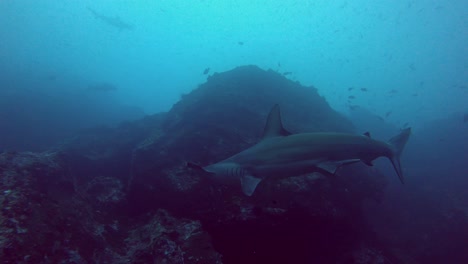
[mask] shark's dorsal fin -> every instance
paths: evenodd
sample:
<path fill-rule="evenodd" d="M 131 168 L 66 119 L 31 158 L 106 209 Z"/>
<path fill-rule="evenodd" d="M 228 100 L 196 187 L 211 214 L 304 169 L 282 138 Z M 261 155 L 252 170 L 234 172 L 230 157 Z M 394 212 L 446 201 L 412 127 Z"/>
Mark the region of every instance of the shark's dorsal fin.
<path fill-rule="evenodd" d="M 267 121 L 264 130 L 262 139 L 273 137 L 283 136 L 287 136 L 291 134 L 290 132 L 285 129 L 284 128 L 281 120 L 280 109 L 278 104 L 275 104 L 271 110 L 267 118 Z"/>
<path fill-rule="evenodd" d="M 261 181 L 262 179 L 249 175 L 245 175 L 241 177 L 241 183 L 242 189 L 245 195 L 250 196 L 252 195 L 255 190 L 257 186 Z"/>
<path fill-rule="evenodd" d="M 370 132 L 365 132 L 363 135 L 369 138 L 371 138 Z"/>

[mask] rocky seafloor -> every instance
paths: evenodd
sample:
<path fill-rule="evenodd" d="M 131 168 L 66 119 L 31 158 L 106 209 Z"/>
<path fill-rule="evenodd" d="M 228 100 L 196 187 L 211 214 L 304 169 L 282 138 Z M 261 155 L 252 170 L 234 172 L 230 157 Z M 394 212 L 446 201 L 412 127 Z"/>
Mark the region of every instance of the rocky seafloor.
<path fill-rule="evenodd" d="M 0 259 L 2 263 L 295 263 L 403 263 L 403 258 L 382 245 L 364 216 L 363 205 L 381 202 L 387 182 L 377 169 L 358 164 L 343 168 L 334 178 L 326 178 L 316 174 L 279 180 L 270 180 L 261 183 L 252 197 L 245 196 L 237 184 L 227 186 L 212 182 L 197 171 L 187 168 L 186 161 L 204 165 L 216 162 L 251 146 L 259 140 L 267 114 L 275 103 L 280 103 L 285 126 L 292 132 L 315 131 L 355 132 L 351 122 L 333 110 L 313 87 L 304 87 L 272 71 L 264 71 L 254 66 L 245 66 L 223 73 L 215 74 L 191 93 L 182 96 L 169 112 L 149 116 L 141 120 L 123 123 L 116 128 L 99 128 L 88 130 L 43 153 L 7 152 L 0 154 Z"/>

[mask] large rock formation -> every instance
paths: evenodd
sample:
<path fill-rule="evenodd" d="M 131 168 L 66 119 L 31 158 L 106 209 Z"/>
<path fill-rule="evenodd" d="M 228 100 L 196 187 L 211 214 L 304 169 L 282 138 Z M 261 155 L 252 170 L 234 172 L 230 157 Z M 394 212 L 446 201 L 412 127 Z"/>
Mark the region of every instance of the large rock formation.
<path fill-rule="evenodd" d="M 97 129 L 88 131 L 44 154 L 20 153 L 3 153 L 0 158 L 2 212 L 0 226 L 0 243 L 4 249 L 1 256 L 7 263 L 19 262 L 134 263 L 221 263 L 221 254 L 223 263 L 348 263 L 370 258 L 385 261 L 379 251 L 368 247 L 375 239 L 363 219 L 361 207 L 364 201 L 379 200 L 385 183 L 377 170 L 360 165 L 354 165 L 343 169 L 335 177 L 327 179 L 318 175 L 313 175 L 263 182 L 252 197 L 243 196 L 240 185 L 222 186 L 185 167 L 187 160 L 204 165 L 218 161 L 253 145 L 260 137 L 268 112 L 275 103 L 280 103 L 285 125 L 291 132 L 314 131 L 335 131 L 352 132 L 353 128 L 349 121 L 333 110 L 313 87 L 304 87 L 272 71 L 264 71 L 251 65 L 211 76 L 207 82 L 183 97 L 169 112 L 156 115 L 134 122 L 127 122 L 114 129 Z"/>

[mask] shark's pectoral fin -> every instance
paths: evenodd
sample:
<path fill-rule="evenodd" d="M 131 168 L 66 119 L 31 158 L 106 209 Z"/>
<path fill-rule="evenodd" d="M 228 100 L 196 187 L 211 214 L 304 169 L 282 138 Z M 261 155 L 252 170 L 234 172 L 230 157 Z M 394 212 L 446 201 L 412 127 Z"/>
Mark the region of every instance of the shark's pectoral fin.
<path fill-rule="evenodd" d="M 257 186 L 261 181 L 263 179 L 255 177 L 251 175 L 245 175 L 241 177 L 241 183 L 242 189 L 245 195 L 250 196 L 252 195 L 255 190 Z"/>
<path fill-rule="evenodd" d="M 362 162 L 368 166 L 373 166 L 373 164 L 371 160 L 361 160 Z"/>
<path fill-rule="evenodd" d="M 333 175 L 336 173 L 337 169 L 344 165 L 356 163 L 360 161 L 359 159 L 350 159 L 348 160 L 334 161 L 322 162 L 316 165 L 316 167 L 332 175 Z"/>

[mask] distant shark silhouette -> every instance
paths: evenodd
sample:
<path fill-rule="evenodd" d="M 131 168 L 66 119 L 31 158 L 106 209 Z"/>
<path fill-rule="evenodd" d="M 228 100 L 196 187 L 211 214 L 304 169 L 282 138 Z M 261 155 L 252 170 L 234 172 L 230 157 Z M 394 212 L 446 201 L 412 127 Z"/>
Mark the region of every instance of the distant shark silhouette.
<path fill-rule="evenodd" d="M 100 20 L 109 25 L 119 29 L 120 31 L 125 30 L 133 30 L 134 26 L 121 20 L 119 16 L 112 17 L 104 15 L 100 13 L 89 7 L 86 8 L 93 14 L 95 18 Z"/>
<path fill-rule="evenodd" d="M 283 178 L 297 176 L 317 172 L 327 175 L 334 175 L 338 168 L 344 165 L 359 162 L 372 166 L 372 161 L 379 157 L 387 157 L 391 162 L 401 182 L 405 183 L 400 163 L 400 156 L 411 132 L 410 128 L 403 129 L 400 134 L 390 139 L 388 143 L 371 139 L 369 133 L 358 135 L 342 133 L 308 133 L 292 134 L 285 130 L 282 124 L 279 107 L 275 105 L 269 114 L 261 142 L 225 160 L 208 166 L 202 167 L 192 163 L 188 163 L 189 167 L 202 170 L 211 174 L 217 179 L 226 182 L 230 182 L 234 179 L 240 179 L 243 192 L 248 196 L 252 195 L 258 185 L 263 179 L 272 177 L 277 178 Z"/>

